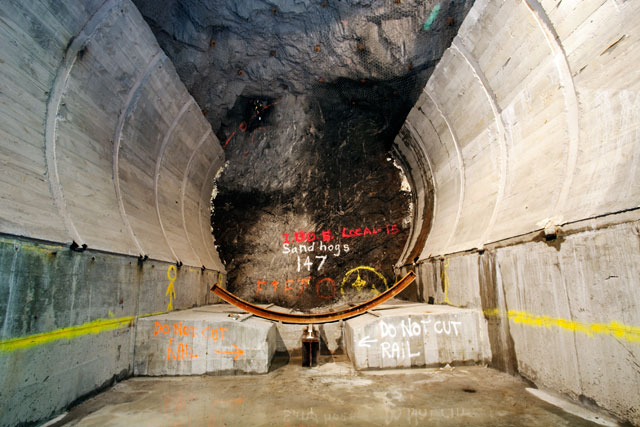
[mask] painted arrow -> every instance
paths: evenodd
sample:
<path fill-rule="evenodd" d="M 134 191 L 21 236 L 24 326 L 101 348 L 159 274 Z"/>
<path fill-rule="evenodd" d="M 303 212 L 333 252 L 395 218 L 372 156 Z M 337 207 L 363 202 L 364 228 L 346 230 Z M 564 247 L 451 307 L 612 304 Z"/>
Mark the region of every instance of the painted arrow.
<path fill-rule="evenodd" d="M 358 342 L 359 346 L 370 347 L 370 343 L 374 343 L 378 341 L 377 339 L 369 339 L 369 336 L 365 336 Z"/>
<path fill-rule="evenodd" d="M 214 349 L 215 353 L 222 354 L 235 354 L 234 360 L 238 360 L 237 359 L 240 355 L 244 354 L 244 351 L 240 349 L 234 344 L 233 343 L 233 347 L 235 347 L 236 351 L 231 352 L 219 350 L 215 350 Z"/>

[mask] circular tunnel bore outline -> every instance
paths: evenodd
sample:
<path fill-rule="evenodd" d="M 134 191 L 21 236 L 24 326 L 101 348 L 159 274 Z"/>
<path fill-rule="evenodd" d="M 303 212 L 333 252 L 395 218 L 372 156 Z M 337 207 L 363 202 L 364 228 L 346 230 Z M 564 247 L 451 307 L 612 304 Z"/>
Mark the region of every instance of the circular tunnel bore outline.
<path fill-rule="evenodd" d="M 389 289 L 387 280 L 383 275 L 371 267 L 365 266 L 359 266 L 348 271 L 345 275 L 341 283 L 340 290 L 341 295 L 344 295 L 346 293 L 344 291 L 345 285 L 348 279 L 354 272 L 358 271 L 358 277 L 354 283 L 362 280 L 359 275 L 359 270 L 366 270 L 372 272 L 380 278 L 381 278 L 385 286 L 385 290 L 383 292 L 387 291 Z M 372 290 L 376 295 L 381 294 L 373 284 L 371 284 Z"/>

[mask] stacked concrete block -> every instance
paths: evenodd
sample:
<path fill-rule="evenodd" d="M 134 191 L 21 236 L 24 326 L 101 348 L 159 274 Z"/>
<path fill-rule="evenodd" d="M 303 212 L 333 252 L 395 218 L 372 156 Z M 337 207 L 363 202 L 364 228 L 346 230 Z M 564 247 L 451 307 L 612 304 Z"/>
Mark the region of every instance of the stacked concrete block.
<path fill-rule="evenodd" d="M 262 374 L 268 372 L 272 358 L 276 350 L 276 329 L 272 322 L 254 317 L 242 321 L 229 317 L 229 313 L 224 311 L 231 306 L 223 305 L 181 311 L 140 319 L 137 327 L 135 349 L 135 375 L 191 375 L 210 374 L 214 375 L 241 374 Z"/>
<path fill-rule="evenodd" d="M 345 345 L 347 353 L 357 369 L 406 368 L 428 366 L 442 366 L 448 364 L 462 364 L 487 363 L 491 358 L 491 353 L 485 320 L 480 311 L 468 309 L 423 304 L 407 307 L 374 311 L 375 315 L 367 314 L 345 321 Z"/>

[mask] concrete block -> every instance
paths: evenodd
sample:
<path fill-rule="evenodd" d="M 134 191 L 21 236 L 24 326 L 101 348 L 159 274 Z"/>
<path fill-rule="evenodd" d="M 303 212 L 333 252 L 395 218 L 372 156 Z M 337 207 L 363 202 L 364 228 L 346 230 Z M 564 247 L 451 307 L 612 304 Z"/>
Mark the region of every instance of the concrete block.
<path fill-rule="evenodd" d="M 276 328 L 272 322 L 254 317 L 241 321 L 229 317 L 229 311 L 238 311 L 226 305 L 220 305 L 187 310 L 139 319 L 136 335 L 134 375 L 189 375 L 212 374 L 258 374 L 267 373 L 276 348 Z"/>
<path fill-rule="evenodd" d="M 435 365 L 443 365 L 449 363 L 489 363 L 491 354 L 486 322 L 480 311 L 476 310 L 425 304 L 393 309 L 374 311 L 379 317 L 369 314 L 345 321 L 345 348 L 356 369 L 389 368 L 404 368 Z"/>
<path fill-rule="evenodd" d="M 480 289 L 478 271 L 478 254 L 469 254 L 465 256 L 452 257 L 447 259 L 441 263 L 441 284 L 444 282 L 445 301 L 455 306 L 480 309 L 482 305 L 480 298 Z"/>

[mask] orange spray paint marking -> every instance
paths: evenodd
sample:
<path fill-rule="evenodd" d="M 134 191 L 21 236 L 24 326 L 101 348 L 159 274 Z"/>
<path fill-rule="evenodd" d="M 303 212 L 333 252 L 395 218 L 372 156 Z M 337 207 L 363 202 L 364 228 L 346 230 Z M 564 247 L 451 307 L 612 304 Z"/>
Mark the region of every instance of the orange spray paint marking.
<path fill-rule="evenodd" d="M 262 290 L 262 285 L 266 285 L 267 283 L 267 281 L 262 280 L 258 280 L 257 283 L 256 294 L 256 298 Z"/>
<path fill-rule="evenodd" d="M 294 280 L 288 279 L 286 280 L 285 281 L 284 288 L 284 292 L 285 296 L 287 296 L 289 291 L 293 291 L 293 286 L 289 286 L 289 283 L 294 284 L 297 282 Z"/>
<path fill-rule="evenodd" d="M 170 329 L 168 324 L 163 324 L 155 320 L 154 325 L 154 336 L 156 336 L 160 333 L 164 334 L 165 335 L 170 333 Z"/>
<path fill-rule="evenodd" d="M 199 357 L 198 355 L 193 353 L 193 348 L 188 344 L 178 343 L 177 354 L 172 350 L 172 344 L 173 338 L 170 338 L 167 353 L 167 360 L 178 360 L 182 361 L 187 360 L 191 360 Z"/>
<path fill-rule="evenodd" d="M 299 295 L 302 296 L 304 292 L 306 287 L 310 286 L 311 276 L 308 276 L 310 277 L 298 279 L 298 283 L 300 284 L 300 291 Z"/>
<path fill-rule="evenodd" d="M 215 350 L 214 349 L 215 353 L 222 354 L 235 354 L 234 358 L 232 359 L 236 360 L 240 355 L 244 354 L 244 351 L 240 349 L 234 344 L 233 343 L 233 347 L 237 350 L 232 352 L 231 352 L 219 350 Z"/>
<path fill-rule="evenodd" d="M 336 291 L 336 287 L 335 283 L 332 279 L 327 277 L 318 281 L 316 284 L 316 293 L 320 298 L 325 299 L 332 299 L 335 297 Z M 321 294 L 321 286 L 324 282 L 328 282 L 331 287 L 331 295 L 325 295 Z"/>
<path fill-rule="evenodd" d="M 227 329 L 229 328 L 212 328 L 208 326 L 201 332 L 202 336 L 208 339 L 212 339 L 213 341 L 217 341 L 218 339 L 223 340 L 224 340 L 224 332 L 229 330 Z"/>
<path fill-rule="evenodd" d="M 252 144 L 254 144 L 255 137 L 255 133 L 257 130 L 261 130 L 264 134 L 265 133 L 267 132 L 263 129 L 261 128 L 257 128 L 252 131 L 251 145 Z"/>
<path fill-rule="evenodd" d="M 223 148 L 227 148 L 226 147 L 229 143 L 231 139 L 235 136 L 236 132 L 234 131 L 229 137 L 226 141 L 223 147 Z"/>

